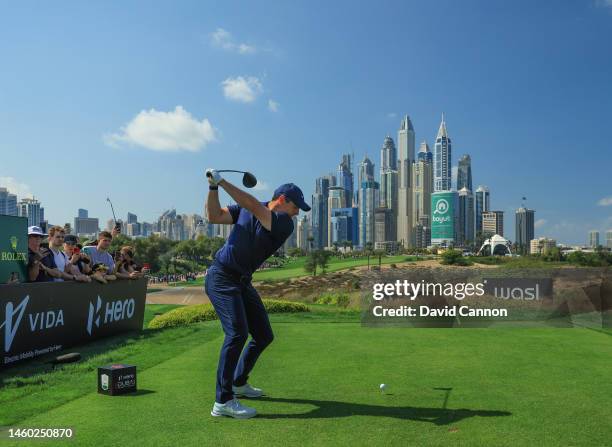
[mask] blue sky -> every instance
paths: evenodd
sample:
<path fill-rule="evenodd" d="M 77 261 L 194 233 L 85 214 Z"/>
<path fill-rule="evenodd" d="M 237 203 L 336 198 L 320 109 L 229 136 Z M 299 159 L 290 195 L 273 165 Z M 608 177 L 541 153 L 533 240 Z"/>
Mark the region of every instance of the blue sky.
<path fill-rule="evenodd" d="M 129 210 L 149 222 L 170 206 L 182 213 L 201 213 L 207 188 L 202 175 L 206 167 L 248 169 L 257 175 L 263 187 L 254 192 L 262 199 L 268 198 L 277 184 L 293 180 L 310 196 L 317 176 L 335 170 L 343 152 L 354 151 L 358 161 L 367 153 L 379 169 L 379 150 L 387 133 L 395 139 L 402 114 L 409 114 L 415 126 L 417 142 L 433 143 L 443 111 L 453 143 L 453 165 L 464 152 L 472 156 L 474 183 L 490 186 L 493 208 L 506 211 L 506 236 L 514 239 L 514 212 L 524 195 L 536 214 L 536 236 L 549 236 L 568 243 L 585 243 L 589 229 L 612 229 L 612 144 L 607 136 L 612 120 L 612 1 L 435 1 L 413 2 L 97 2 L 16 2 L 0 6 L 0 146 L 0 185 L 41 199 L 51 223 L 71 222 L 78 208 L 86 208 L 103 222 L 111 216 L 105 198 L 110 196 L 123 219 Z"/>

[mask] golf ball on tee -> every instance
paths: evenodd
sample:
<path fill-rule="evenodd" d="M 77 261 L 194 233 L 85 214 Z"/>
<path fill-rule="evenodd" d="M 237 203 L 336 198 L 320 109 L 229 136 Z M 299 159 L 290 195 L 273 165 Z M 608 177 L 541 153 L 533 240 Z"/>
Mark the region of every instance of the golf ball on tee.
<path fill-rule="evenodd" d="M 386 384 L 380 384 L 380 387 L 379 387 L 382 393 L 383 392 L 384 392 L 387 386 Z"/>

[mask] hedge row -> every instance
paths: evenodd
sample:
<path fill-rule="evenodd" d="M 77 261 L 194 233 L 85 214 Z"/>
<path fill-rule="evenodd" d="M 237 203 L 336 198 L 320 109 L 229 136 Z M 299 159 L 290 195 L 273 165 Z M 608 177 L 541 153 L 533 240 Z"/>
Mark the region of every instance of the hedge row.
<path fill-rule="evenodd" d="M 209 321 L 218 319 L 216 312 L 211 304 L 203 304 L 180 307 L 153 318 L 149 324 L 149 328 L 157 329 L 182 326 L 205 321 Z M 301 303 L 277 300 L 272 300 L 264 299 L 263 302 L 268 313 L 287 313 L 308 312 L 309 310 L 305 304 Z"/>

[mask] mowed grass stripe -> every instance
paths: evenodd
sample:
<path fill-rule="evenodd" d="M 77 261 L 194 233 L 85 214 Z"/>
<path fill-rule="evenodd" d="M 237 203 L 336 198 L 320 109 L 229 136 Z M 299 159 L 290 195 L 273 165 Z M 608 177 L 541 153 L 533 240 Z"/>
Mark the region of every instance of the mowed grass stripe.
<path fill-rule="evenodd" d="M 139 389 L 153 391 L 136 396 L 108 397 L 95 394 L 95 376 L 92 372 L 92 393 L 21 423 L 25 426 L 68 425 L 76 428 L 79 445 L 122 444 L 186 445 L 233 444 L 268 445 L 281 443 L 289 445 L 437 445 L 451 443 L 462 445 L 605 445 L 612 433 L 609 370 L 612 347 L 608 335 L 580 329 L 479 329 L 457 330 L 389 328 L 363 328 L 358 324 L 289 324 L 273 324 L 277 338 L 260 360 L 251 382 L 266 389 L 269 398 L 251 403 L 260 413 L 257 418 L 247 421 L 211 418 L 209 413 L 214 397 L 215 372 L 221 337 L 197 346 L 139 374 Z M 377 386 L 383 382 L 389 385 L 388 394 L 381 394 Z M 448 391 L 447 409 L 442 408 Z"/>

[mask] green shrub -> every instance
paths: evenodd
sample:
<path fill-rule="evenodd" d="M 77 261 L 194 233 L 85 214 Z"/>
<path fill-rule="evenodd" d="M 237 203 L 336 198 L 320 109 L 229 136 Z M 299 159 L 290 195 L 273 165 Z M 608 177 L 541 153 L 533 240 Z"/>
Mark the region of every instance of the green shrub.
<path fill-rule="evenodd" d="M 347 308 L 350 303 L 350 298 L 348 295 L 342 294 L 340 295 L 338 295 L 336 303 L 339 307 L 342 307 Z"/>
<path fill-rule="evenodd" d="M 580 251 L 575 251 L 566 256 L 568 262 L 575 265 L 584 266 L 596 267 L 610 265 L 612 262 L 612 256 L 606 254 L 602 252 L 587 253 Z"/>
<path fill-rule="evenodd" d="M 345 294 L 330 293 L 328 294 L 324 294 L 315 299 L 314 303 L 318 304 L 331 305 L 336 305 L 340 307 L 347 307 L 350 302 L 350 297 Z"/>
<path fill-rule="evenodd" d="M 179 307 L 159 316 L 156 316 L 149 324 L 148 328 L 156 329 L 183 326 L 199 322 L 215 320 L 218 319 L 216 312 L 210 303 L 196 305 Z M 277 300 L 272 300 L 264 299 L 263 302 L 268 313 L 287 313 L 308 312 L 309 310 L 305 304 L 301 303 Z"/>
<path fill-rule="evenodd" d="M 397 265 L 395 263 L 391 263 L 390 266 L 390 268 L 395 269 L 397 268 Z"/>
<path fill-rule="evenodd" d="M 442 259 L 441 264 L 446 265 L 468 266 L 474 264 L 468 259 L 463 257 L 461 251 L 452 249 L 447 249 L 442 255 Z"/>

